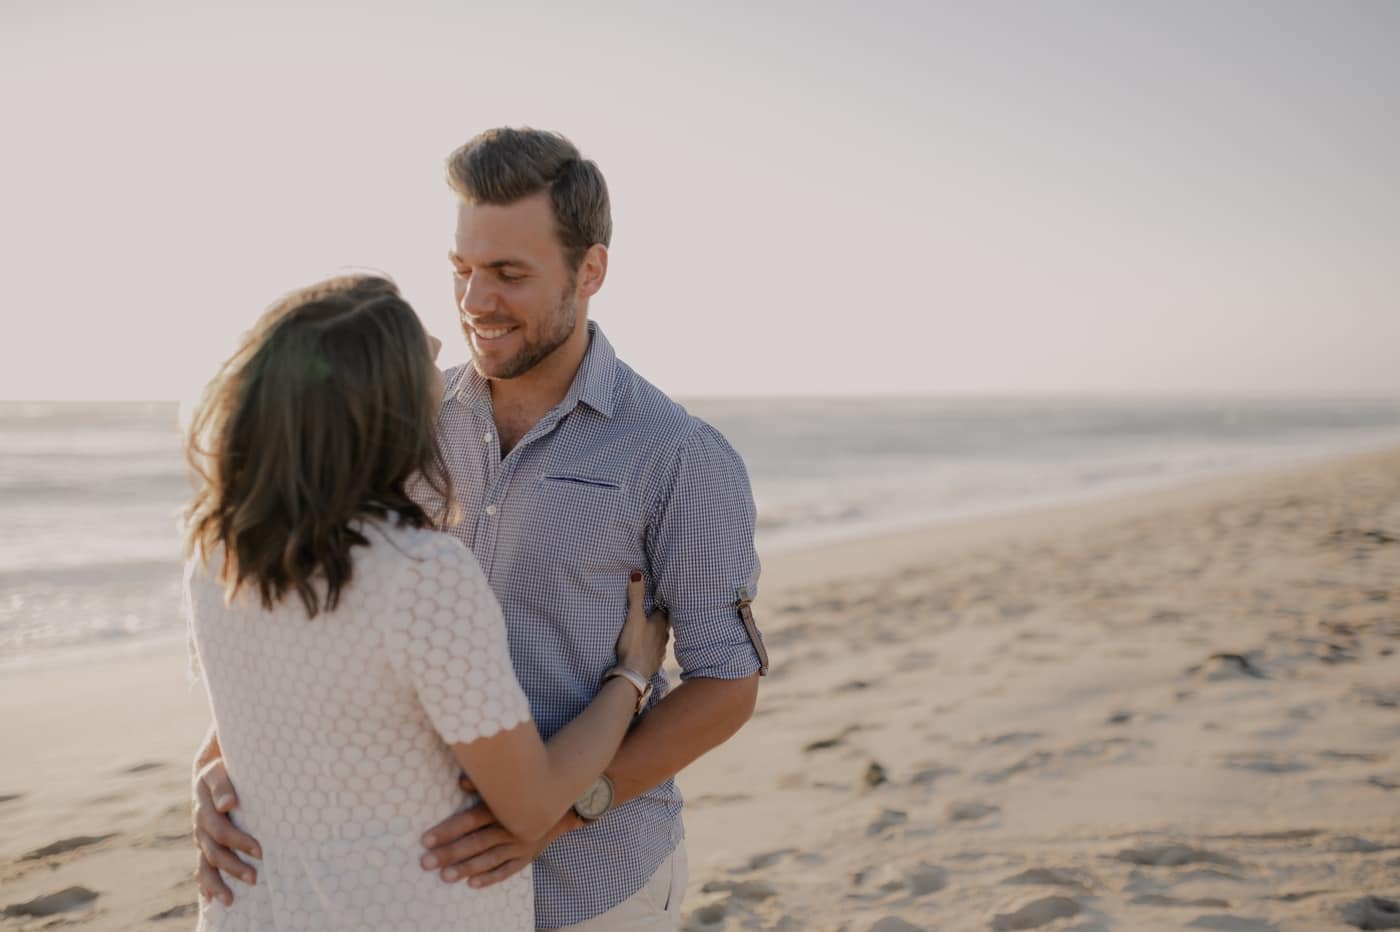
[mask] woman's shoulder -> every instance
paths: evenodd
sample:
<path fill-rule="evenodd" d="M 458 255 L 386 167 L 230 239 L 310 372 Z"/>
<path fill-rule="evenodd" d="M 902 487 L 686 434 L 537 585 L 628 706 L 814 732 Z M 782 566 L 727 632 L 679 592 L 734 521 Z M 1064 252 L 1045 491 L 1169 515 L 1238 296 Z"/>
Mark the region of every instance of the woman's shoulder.
<path fill-rule="evenodd" d="M 449 534 L 431 528 L 418 528 L 392 520 L 365 522 L 365 532 L 371 542 L 370 552 L 378 562 L 391 563 L 400 569 L 411 568 L 420 572 L 435 571 L 440 567 L 456 568 L 465 563 L 475 563 L 468 549 Z"/>

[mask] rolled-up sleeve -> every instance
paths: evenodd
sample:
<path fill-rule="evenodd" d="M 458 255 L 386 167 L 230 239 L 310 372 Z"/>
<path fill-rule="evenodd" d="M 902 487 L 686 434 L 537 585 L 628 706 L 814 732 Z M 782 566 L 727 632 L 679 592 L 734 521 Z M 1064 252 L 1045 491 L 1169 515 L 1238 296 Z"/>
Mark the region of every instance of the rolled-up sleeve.
<path fill-rule="evenodd" d="M 654 579 L 656 603 L 668 611 L 674 635 L 674 650 L 684 678 L 740 679 L 759 672 L 761 659 L 738 607 L 742 589 L 749 598 L 756 598 L 760 566 L 754 543 L 756 509 L 744 461 L 717 430 L 697 419 L 692 433 L 680 448 L 671 480 L 660 498 L 649 529 L 648 557 Z"/>

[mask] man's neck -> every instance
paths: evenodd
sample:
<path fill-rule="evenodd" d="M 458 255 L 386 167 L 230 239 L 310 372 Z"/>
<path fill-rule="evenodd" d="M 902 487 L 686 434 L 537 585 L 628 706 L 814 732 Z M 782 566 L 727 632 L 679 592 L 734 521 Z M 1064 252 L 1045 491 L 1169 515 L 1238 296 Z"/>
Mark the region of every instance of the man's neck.
<path fill-rule="evenodd" d="M 491 379 L 488 383 L 492 399 L 492 407 L 503 456 L 507 454 L 532 427 L 567 395 L 587 353 L 590 340 L 586 320 L 580 319 L 579 325 L 566 341 L 547 357 L 526 373 L 511 379 Z"/>

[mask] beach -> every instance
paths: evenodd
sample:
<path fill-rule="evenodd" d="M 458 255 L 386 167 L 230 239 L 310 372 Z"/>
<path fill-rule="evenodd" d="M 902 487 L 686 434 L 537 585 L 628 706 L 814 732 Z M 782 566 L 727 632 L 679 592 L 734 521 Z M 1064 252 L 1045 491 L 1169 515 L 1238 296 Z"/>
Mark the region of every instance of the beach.
<path fill-rule="evenodd" d="M 1386 451 L 784 552 L 767 558 L 756 612 L 773 660 L 754 718 L 736 738 L 682 773 L 691 871 L 685 909 L 687 930 L 1115 929 L 1331 930 L 1399 927 L 1400 871 L 1400 517 L 1400 451 Z M 0 674 L 0 929 L 188 929 L 196 912 L 188 813 L 190 758 L 209 721 L 201 690 L 187 681 L 184 641 L 171 637 L 115 650 L 85 650 L 5 668 Z"/>

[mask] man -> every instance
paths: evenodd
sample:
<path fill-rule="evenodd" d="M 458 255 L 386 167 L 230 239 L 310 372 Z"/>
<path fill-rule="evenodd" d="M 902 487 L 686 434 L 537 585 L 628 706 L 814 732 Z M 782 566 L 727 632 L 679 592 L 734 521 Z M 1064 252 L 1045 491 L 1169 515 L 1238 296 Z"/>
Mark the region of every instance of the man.
<path fill-rule="evenodd" d="M 473 364 L 450 371 L 438 427 L 463 514 L 453 533 L 474 551 L 504 611 L 514 665 L 545 738 L 587 705 L 613 661 L 613 643 L 626 610 L 627 569 L 646 566 L 651 603 L 669 613 L 684 684 L 667 694 L 660 675 L 645 710 L 600 782 L 537 844 L 515 839 L 480 805 L 427 830 L 423 867 L 480 887 L 498 882 L 534 862 L 537 924 L 543 929 L 678 929 L 686 875 L 680 795 L 671 777 L 735 733 L 752 714 L 766 655 L 748 607 L 757 583 L 753 501 L 743 463 L 719 433 L 685 411 L 619 361 L 601 330 L 588 320 L 589 302 L 606 280 L 611 222 L 606 184 L 596 165 L 558 134 L 500 128 L 483 133 L 448 157 L 448 179 L 459 200 L 452 261 L 460 320 Z M 232 900 L 219 870 L 254 879 L 256 872 L 230 849 L 261 857 L 257 842 L 237 830 L 225 814 L 237 804 L 214 740 L 196 760 L 196 824 L 201 892 Z"/>

